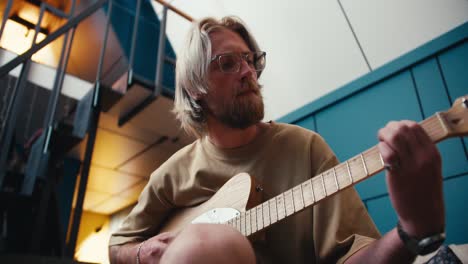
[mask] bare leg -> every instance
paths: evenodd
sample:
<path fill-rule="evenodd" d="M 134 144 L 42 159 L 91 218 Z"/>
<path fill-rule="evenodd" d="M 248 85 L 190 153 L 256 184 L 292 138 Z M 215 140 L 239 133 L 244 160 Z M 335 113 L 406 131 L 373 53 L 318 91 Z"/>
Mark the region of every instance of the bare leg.
<path fill-rule="evenodd" d="M 236 230 L 226 225 L 200 224 L 193 224 L 188 227 L 179 234 L 166 249 L 161 259 L 161 264 L 169 263 L 173 264 L 186 263 L 202 263 L 206 264 L 215 263 L 255 263 L 255 255 L 252 247 L 247 238 L 246 238 Z"/>

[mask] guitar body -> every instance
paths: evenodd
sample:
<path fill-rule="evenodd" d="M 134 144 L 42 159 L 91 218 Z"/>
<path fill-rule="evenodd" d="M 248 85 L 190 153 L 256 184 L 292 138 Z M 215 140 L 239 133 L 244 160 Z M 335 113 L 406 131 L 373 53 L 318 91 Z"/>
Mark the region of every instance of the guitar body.
<path fill-rule="evenodd" d="M 176 211 L 169 219 L 161 229 L 160 232 L 176 232 L 182 230 L 186 226 L 192 223 L 193 220 L 202 215 L 208 212 L 221 211 L 220 208 L 229 208 L 234 209 L 237 214 L 242 213 L 261 202 L 261 192 L 257 191 L 255 181 L 248 173 L 241 173 L 234 176 L 221 187 L 210 199 L 199 205 L 193 207 L 183 208 Z M 218 222 L 216 219 L 211 219 L 214 221 L 196 221 L 199 223 L 203 222 L 210 223 Z M 219 222 L 226 222 L 226 219 L 219 219 Z M 232 218 L 237 217 L 234 214 Z"/>

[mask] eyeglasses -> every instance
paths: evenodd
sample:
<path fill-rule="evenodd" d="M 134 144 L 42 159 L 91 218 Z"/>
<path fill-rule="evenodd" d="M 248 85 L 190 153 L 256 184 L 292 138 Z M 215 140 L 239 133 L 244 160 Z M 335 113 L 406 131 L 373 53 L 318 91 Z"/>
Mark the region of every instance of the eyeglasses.
<path fill-rule="evenodd" d="M 215 56 L 211 59 L 211 63 L 216 60 L 218 63 L 219 69 L 224 73 L 237 73 L 240 69 L 242 59 L 246 61 L 249 66 L 256 71 L 261 71 L 265 68 L 266 62 L 266 52 L 260 51 L 255 52 L 237 53 L 230 53 L 220 54 Z"/>

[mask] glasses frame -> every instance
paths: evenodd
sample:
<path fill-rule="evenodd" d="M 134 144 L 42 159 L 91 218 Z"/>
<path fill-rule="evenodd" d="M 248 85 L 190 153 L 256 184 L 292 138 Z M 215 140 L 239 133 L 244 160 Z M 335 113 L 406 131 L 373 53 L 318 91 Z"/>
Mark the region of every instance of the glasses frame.
<path fill-rule="evenodd" d="M 256 51 L 252 52 L 246 52 L 242 53 L 234 52 L 220 54 L 216 55 L 211 59 L 210 63 L 214 62 L 212 61 L 217 61 L 218 68 L 219 68 L 221 72 L 226 73 L 238 73 L 241 67 L 241 60 L 245 60 L 248 64 L 247 57 L 247 56 L 252 54 L 257 55 L 257 59 L 259 59 L 263 57 L 265 61 L 264 65 L 262 69 L 256 69 L 255 66 L 255 62 L 253 66 L 253 67 L 248 66 L 257 72 L 260 72 L 264 70 L 266 65 L 266 52 L 262 51 Z M 226 55 L 230 55 L 228 56 L 234 55 L 238 58 L 239 58 L 236 69 L 233 71 L 224 71 L 221 65 L 221 58 Z"/>

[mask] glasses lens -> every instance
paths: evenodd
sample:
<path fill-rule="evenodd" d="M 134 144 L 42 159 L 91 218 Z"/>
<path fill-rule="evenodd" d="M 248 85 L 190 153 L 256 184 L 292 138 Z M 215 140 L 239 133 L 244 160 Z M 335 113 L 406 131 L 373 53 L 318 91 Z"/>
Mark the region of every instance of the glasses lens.
<path fill-rule="evenodd" d="M 239 70 L 239 63 L 238 58 L 236 55 L 232 54 L 224 54 L 226 55 L 221 55 L 219 58 L 219 64 L 220 68 L 222 71 L 227 73 L 236 72 Z"/>
<path fill-rule="evenodd" d="M 266 54 L 263 52 L 256 52 L 254 55 L 254 63 L 255 69 L 256 71 L 260 71 L 264 69 L 266 64 Z"/>

